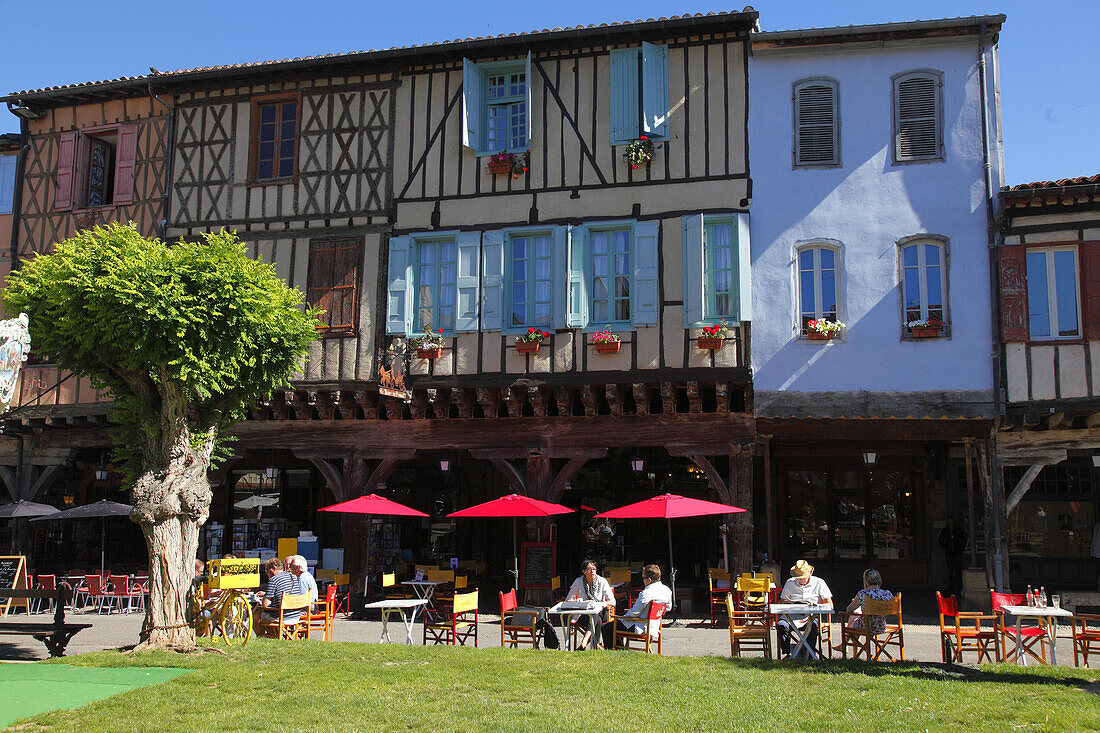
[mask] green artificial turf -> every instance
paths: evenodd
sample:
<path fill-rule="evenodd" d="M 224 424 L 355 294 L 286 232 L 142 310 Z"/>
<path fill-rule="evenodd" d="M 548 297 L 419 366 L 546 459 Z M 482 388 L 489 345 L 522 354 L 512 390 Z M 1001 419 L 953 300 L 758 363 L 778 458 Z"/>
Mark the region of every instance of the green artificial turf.
<path fill-rule="evenodd" d="M 616 730 L 822 730 L 905 731 L 954 729 L 1004 731 L 1100 730 L 1100 697 L 1082 689 L 1100 680 L 1100 671 L 1069 668 L 1014 668 L 1006 665 L 956 673 L 938 665 L 837 662 L 807 664 L 713 657 L 660 657 L 631 652 L 570 652 L 311 642 L 282 642 L 257 638 L 241 649 L 197 654 L 100 652 L 67 659 L 68 664 L 129 667 L 151 666 L 189 668 L 196 671 L 162 684 L 131 691 L 74 710 L 43 713 L 23 722 L 20 730 L 234 731 L 495 730 L 554 731 L 583 729 Z"/>

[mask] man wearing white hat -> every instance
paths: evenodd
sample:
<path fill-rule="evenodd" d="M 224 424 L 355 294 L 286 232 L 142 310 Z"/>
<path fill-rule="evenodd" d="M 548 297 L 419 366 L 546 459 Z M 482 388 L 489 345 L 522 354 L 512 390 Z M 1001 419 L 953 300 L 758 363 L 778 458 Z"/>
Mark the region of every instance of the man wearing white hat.
<path fill-rule="evenodd" d="M 832 594 L 826 583 L 820 578 L 813 575 L 814 567 L 804 560 L 800 560 L 790 569 L 791 577 L 785 584 L 779 599 L 784 602 L 832 606 Z M 806 634 L 807 645 L 816 649 L 818 633 L 817 620 L 811 620 L 808 615 L 791 615 L 790 618 L 799 629 L 804 629 L 808 622 L 813 625 Z M 778 621 L 776 625 L 778 639 L 781 652 L 784 657 L 789 656 L 791 627 L 784 617 Z"/>

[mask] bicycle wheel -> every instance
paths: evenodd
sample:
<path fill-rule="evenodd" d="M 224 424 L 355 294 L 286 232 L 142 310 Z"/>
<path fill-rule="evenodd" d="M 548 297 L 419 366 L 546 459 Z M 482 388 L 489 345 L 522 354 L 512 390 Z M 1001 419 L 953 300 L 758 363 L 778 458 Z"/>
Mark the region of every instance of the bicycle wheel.
<path fill-rule="evenodd" d="M 247 600 L 238 594 L 226 602 L 221 615 L 219 627 L 224 641 L 228 646 L 234 646 L 246 644 L 251 635 L 252 627 L 252 612 L 251 607 Z"/>

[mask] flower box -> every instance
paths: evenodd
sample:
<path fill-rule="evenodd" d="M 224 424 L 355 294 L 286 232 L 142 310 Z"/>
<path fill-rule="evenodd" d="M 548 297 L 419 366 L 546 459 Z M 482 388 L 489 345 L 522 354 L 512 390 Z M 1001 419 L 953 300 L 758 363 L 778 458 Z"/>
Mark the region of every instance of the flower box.
<path fill-rule="evenodd" d="M 934 338 L 940 336 L 942 331 L 941 327 L 937 326 L 923 326 L 921 327 L 913 327 L 910 329 L 912 337 L 920 339 L 927 338 Z"/>
<path fill-rule="evenodd" d="M 593 344 L 597 353 L 604 354 L 612 354 L 620 352 L 621 340 L 615 340 L 608 342 L 596 342 Z"/>
<path fill-rule="evenodd" d="M 421 359 L 434 359 L 442 356 L 443 348 L 441 347 L 417 347 L 417 356 Z"/>
<path fill-rule="evenodd" d="M 834 331 L 826 333 L 812 330 L 808 330 L 806 333 L 807 338 L 811 340 L 832 340 L 835 335 Z"/>
<path fill-rule="evenodd" d="M 492 160 L 487 163 L 489 173 L 494 175 L 505 174 L 511 174 L 513 170 L 513 164 L 511 160 Z"/>
<path fill-rule="evenodd" d="M 541 346 L 541 340 L 532 340 L 528 341 L 516 341 L 516 347 L 517 353 L 528 354 L 537 353 Z"/>
<path fill-rule="evenodd" d="M 697 344 L 698 348 L 706 350 L 716 350 L 723 347 L 725 339 L 720 337 L 719 338 L 699 336 L 697 339 Z"/>

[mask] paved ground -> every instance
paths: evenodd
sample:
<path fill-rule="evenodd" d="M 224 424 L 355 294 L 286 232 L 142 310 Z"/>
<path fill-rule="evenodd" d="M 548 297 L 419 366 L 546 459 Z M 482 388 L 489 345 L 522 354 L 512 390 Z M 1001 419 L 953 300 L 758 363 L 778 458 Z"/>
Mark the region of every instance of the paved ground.
<path fill-rule="evenodd" d="M 67 648 L 67 656 L 130 645 L 137 642 L 142 619 L 140 614 L 86 615 L 72 614 L 66 616 L 67 620 L 92 623 L 93 627 L 77 634 Z M 711 628 L 709 622 L 697 621 L 682 622 L 677 626 L 666 628 L 663 648 L 664 654 L 698 656 L 713 655 L 728 656 L 730 652 L 728 630 L 722 626 Z M 905 624 L 905 643 L 907 660 L 941 662 L 937 625 Z M 18 660 L 31 661 L 48 657 L 44 645 L 28 636 L 0 634 L 0 661 Z M 383 625 L 378 621 L 345 620 L 338 617 L 334 627 L 334 639 L 338 641 L 378 643 Z M 483 615 L 479 630 L 479 645 L 483 647 L 500 647 L 499 628 L 495 616 Z M 1068 626 L 1059 626 L 1057 653 L 1059 664 L 1073 665 L 1073 655 Z M 399 622 L 390 625 L 390 638 L 401 643 L 406 633 Z M 0 618 L 0 623 L 26 621 L 28 617 L 22 613 Z M 422 629 L 419 622 L 414 630 L 414 643 L 421 643 Z M 38 614 L 33 620 L 48 621 L 47 614 Z M 839 636 L 839 626 L 834 624 L 834 632 Z M 968 655 L 967 662 L 973 661 L 973 655 Z"/>

